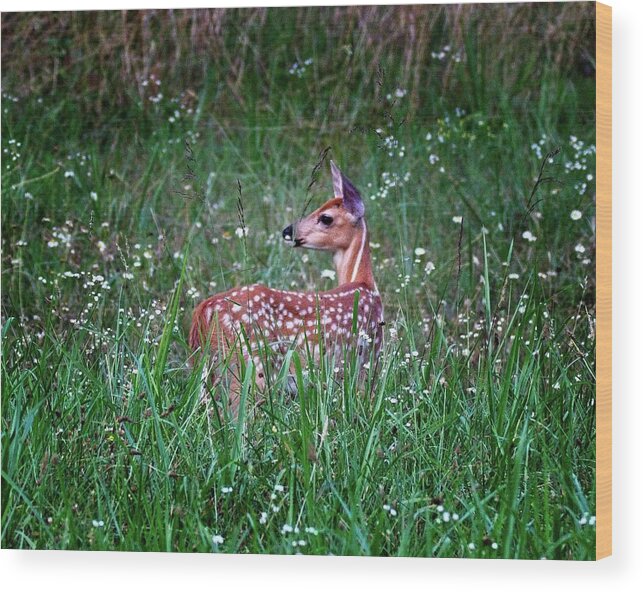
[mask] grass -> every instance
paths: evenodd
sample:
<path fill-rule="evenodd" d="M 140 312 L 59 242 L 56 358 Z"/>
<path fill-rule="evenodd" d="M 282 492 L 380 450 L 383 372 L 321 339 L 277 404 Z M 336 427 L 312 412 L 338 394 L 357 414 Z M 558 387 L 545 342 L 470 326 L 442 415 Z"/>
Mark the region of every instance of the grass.
<path fill-rule="evenodd" d="M 330 86 L 323 86 L 346 65 L 324 50 L 301 47 L 302 59 L 314 56 L 301 76 L 287 72 L 295 57 L 281 47 L 236 107 L 223 72 L 210 72 L 198 85 L 170 88 L 162 81 L 163 98 L 154 81 L 118 92 L 127 98 L 92 119 L 83 107 L 90 95 L 63 79 L 45 92 L 13 92 L 11 62 L 2 71 L 2 547 L 348 555 L 594 559 L 595 535 L 594 79 L 561 75 L 554 60 L 520 100 L 482 66 L 489 59 L 475 29 L 464 34 L 462 62 L 448 62 L 464 92 L 437 96 L 429 111 L 412 104 L 425 91 L 398 85 L 395 54 L 376 92 L 361 80 L 326 118 Z M 310 198 L 312 207 L 329 197 L 329 171 L 313 172 L 325 147 L 364 194 L 374 256 L 374 271 L 385 304 L 386 346 L 362 393 L 356 386 L 350 351 L 343 362 L 349 371 L 335 379 L 336 360 L 318 366 L 297 357 L 298 396 L 285 396 L 283 372 L 258 413 L 241 415 L 239 422 L 222 420 L 199 401 L 199 368 L 191 368 L 186 340 L 191 309 L 214 291 L 258 281 L 275 287 L 325 290 L 334 284 L 320 272 L 332 266 L 329 256 L 292 250 L 279 238 Z M 533 54 L 516 66 L 528 82 Z M 366 69 L 377 48 L 358 54 Z M 248 374 L 243 397 L 255 397 Z M 530 199 L 542 163 L 543 179 Z"/>

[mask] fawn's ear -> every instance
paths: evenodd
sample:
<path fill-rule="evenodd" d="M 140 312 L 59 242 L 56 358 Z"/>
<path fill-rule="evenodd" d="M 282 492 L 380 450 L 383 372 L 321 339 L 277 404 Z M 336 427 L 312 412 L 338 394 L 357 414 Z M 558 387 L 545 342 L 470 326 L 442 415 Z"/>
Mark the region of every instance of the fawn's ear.
<path fill-rule="evenodd" d="M 343 198 L 343 183 L 342 174 L 339 168 L 335 164 L 331 159 L 330 163 L 333 185 L 334 192 L 334 196 Z"/>
<path fill-rule="evenodd" d="M 343 201 L 343 205 L 346 210 L 358 219 L 364 217 L 365 208 L 361 197 L 358 191 L 350 181 L 331 160 L 330 162 L 333 182 L 334 193 L 335 197 L 341 197 Z"/>

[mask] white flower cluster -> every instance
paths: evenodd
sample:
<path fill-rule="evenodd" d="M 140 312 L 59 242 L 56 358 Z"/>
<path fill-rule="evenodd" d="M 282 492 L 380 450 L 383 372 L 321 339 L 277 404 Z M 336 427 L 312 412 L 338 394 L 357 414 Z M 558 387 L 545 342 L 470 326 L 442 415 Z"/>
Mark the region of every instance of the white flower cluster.
<path fill-rule="evenodd" d="M 444 61 L 450 52 L 451 50 L 451 46 L 449 45 L 445 45 L 441 50 L 437 51 L 432 51 L 431 53 L 431 57 L 440 61 Z"/>
<path fill-rule="evenodd" d="M 294 75 L 300 78 L 305 74 L 307 67 L 311 65 L 313 62 L 312 58 L 308 58 L 302 64 L 297 61 L 295 61 L 289 69 L 289 74 Z"/>
<path fill-rule="evenodd" d="M 383 510 L 388 513 L 391 517 L 393 517 L 397 516 L 397 510 L 389 504 L 384 504 L 383 506 Z"/>
<path fill-rule="evenodd" d="M 388 196 L 390 192 L 394 192 L 394 190 L 403 186 L 410 180 L 410 172 L 407 172 L 400 176 L 399 174 L 385 171 L 381 174 L 382 183 L 375 193 L 370 195 L 370 200 L 384 199 Z M 369 182 L 368 186 L 370 189 L 371 185 Z"/>

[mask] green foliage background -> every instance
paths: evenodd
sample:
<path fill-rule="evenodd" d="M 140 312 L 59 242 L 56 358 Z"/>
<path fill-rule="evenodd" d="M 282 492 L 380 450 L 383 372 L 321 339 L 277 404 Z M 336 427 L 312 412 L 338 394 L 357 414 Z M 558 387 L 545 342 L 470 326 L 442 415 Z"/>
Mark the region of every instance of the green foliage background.
<path fill-rule="evenodd" d="M 591 559 L 594 555 L 594 349 L 595 149 L 594 6 L 589 3 L 2 14 L 2 78 L 2 545 L 8 547 L 41 548 Z M 268 404 L 239 422 L 224 422 L 198 402 L 200 381 L 184 339 L 191 310 L 199 298 L 235 285 L 259 281 L 279 288 L 328 289 L 333 282 L 320 274 L 332 264 L 325 254 L 291 251 L 280 239 L 280 229 L 329 195 L 327 164 L 315 169 L 326 149 L 364 193 L 377 278 L 385 306 L 387 341 L 380 371 L 369 376 L 366 397 L 356 389 L 354 373 L 335 381 L 333 359 L 319 368 L 302 359 L 299 398 L 284 397 L 283 376 L 271 387 Z M 248 380 L 244 397 L 255 397 Z"/>

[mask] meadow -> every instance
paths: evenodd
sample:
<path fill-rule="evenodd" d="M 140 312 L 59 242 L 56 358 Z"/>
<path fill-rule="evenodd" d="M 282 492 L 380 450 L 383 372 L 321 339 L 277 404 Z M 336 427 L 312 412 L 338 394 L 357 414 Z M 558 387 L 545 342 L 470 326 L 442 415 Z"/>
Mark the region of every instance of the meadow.
<path fill-rule="evenodd" d="M 532 7 L 371 8 L 2 15 L 2 543 L 3 548 L 590 560 L 595 556 L 595 105 L 593 7 L 582 4 Z M 284 375 L 270 387 L 266 404 L 234 421 L 200 402 L 200 371 L 186 342 L 192 309 L 203 297 L 235 286 L 259 282 L 282 289 L 323 290 L 334 286 L 330 255 L 293 249 L 281 239 L 282 228 L 331 197 L 330 157 L 363 192 L 375 273 L 385 308 L 385 343 L 379 367 L 358 390 L 349 351 L 341 381 L 332 362 L 316 365 L 301 357 L 295 398 L 284 393 Z M 246 379 L 242 396 L 249 402 L 256 394 Z"/>

